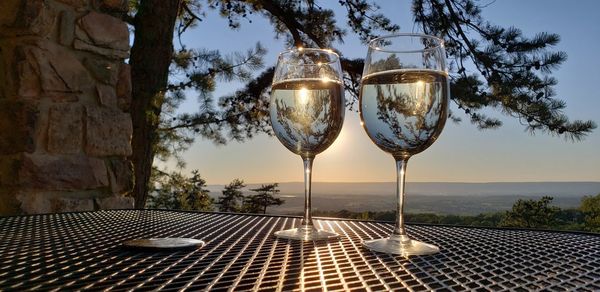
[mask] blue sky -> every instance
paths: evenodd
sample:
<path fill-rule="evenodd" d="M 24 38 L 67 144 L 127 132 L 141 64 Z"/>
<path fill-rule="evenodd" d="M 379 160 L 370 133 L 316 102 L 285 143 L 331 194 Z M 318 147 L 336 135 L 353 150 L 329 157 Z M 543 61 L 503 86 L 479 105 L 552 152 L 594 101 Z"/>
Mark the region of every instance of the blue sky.
<path fill-rule="evenodd" d="M 502 119 L 504 126 L 497 130 L 479 131 L 465 118 L 461 124 L 448 123 L 439 140 L 427 150 L 411 158 L 407 174 L 410 181 L 481 182 L 514 181 L 600 181 L 600 131 L 596 130 L 583 141 L 574 143 L 540 133 L 531 136 L 515 119 L 505 117 L 499 112 L 489 111 L 491 115 Z M 503 26 L 515 25 L 529 35 L 543 31 L 558 33 L 562 40 L 556 48 L 568 53 L 568 61 L 553 75 L 558 79 L 557 96 L 567 102 L 566 114 L 572 119 L 593 120 L 600 123 L 600 90 L 594 85 L 600 85 L 600 1 L 589 0 L 581 1 L 535 0 L 527 1 L 504 0 L 495 2 L 484 10 L 483 14 L 486 19 Z M 238 177 L 250 183 L 302 181 L 301 159 L 290 152 L 273 137 L 261 135 L 244 143 L 231 142 L 225 146 L 217 146 L 200 138 L 191 149 L 184 154 L 188 170 L 198 169 L 209 184 L 224 184 Z M 395 181 L 393 159 L 373 145 L 360 125 L 357 112 L 347 112 L 344 127 L 337 141 L 327 150 L 316 158 L 313 173 L 313 181 L 348 182 Z M 275 40 L 273 30 L 267 21 L 259 16 L 252 17 L 252 23 L 243 20 L 241 30 L 227 30 L 227 20 L 210 11 L 205 21 L 185 37 L 185 42 L 192 48 L 217 48 L 223 53 L 245 51 L 259 41 L 269 50 L 264 62 L 269 66 L 275 64 L 277 54 L 285 48 L 283 40 Z M 417 31 L 410 10 L 410 0 L 398 1 L 378 1 L 386 15 L 401 26 L 401 32 Z M 367 47 L 349 32 L 344 44 L 335 44 L 345 57 L 363 58 Z M 240 88 L 241 83 L 221 83 L 214 94 L 216 98 Z M 190 96 L 190 101 L 184 104 L 180 111 L 195 111 L 194 96 Z M 338 23 L 344 24 L 343 11 L 338 10 Z"/>

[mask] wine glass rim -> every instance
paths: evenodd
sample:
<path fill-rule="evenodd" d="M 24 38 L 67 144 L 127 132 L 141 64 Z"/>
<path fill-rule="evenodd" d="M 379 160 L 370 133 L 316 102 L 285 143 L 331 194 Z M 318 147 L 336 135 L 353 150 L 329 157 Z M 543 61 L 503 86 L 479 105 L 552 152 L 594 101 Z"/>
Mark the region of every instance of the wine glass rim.
<path fill-rule="evenodd" d="M 439 48 L 443 48 L 445 43 L 443 39 L 435 36 L 425 34 L 417 33 L 395 33 L 397 34 L 384 35 L 371 40 L 368 45 L 370 49 L 377 51 L 389 53 L 412 53 L 425 52 L 435 50 Z M 438 43 L 434 47 L 430 48 L 426 48 L 417 50 L 401 50 L 387 49 L 375 46 L 374 47 L 375 42 L 385 39 L 393 38 L 396 37 L 418 37 L 426 39 L 431 39 L 436 41 Z"/>
<path fill-rule="evenodd" d="M 283 51 L 279 53 L 279 58 L 283 55 L 288 54 L 295 52 L 303 52 L 307 51 L 314 52 L 322 52 L 331 55 L 335 57 L 333 60 L 326 62 L 321 62 L 324 64 L 333 64 L 339 61 L 340 57 L 336 52 L 331 49 L 309 48 L 298 47 L 294 47 Z M 304 64 L 304 66 L 319 65 L 317 64 Z"/>

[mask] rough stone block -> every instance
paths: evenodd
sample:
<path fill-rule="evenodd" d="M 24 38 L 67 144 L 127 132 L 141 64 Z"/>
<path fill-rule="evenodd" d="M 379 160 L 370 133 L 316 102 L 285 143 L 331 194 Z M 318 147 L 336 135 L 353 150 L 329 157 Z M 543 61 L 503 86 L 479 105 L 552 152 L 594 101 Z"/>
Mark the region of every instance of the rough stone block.
<path fill-rule="evenodd" d="M 22 97 L 38 97 L 42 91 L 41 87 L 40 72 L 40 66 L 38 62 L 38 59 L 41 54 L 36 47 L 30 46 L 23 46 L 16 49 L 15 59 L 17 60 L 17 71 L 18 91 L 18 95 Z M 55 74 L 51 74 L 43 78 L 50 79 L 55 84 L 61 84 Z M 46 81 L 47 85 L 48 81 Z"/>
<path fill-rule="evenodd" d="M 27 214 L 37 214 L 67 212 L 94 211 L 94 203 L 93 198 L 84 196 L 78 197 L 82 194 L 60 194 L 48 192 L 21 192 L 15 196 L 20 203 L 20 207 L 21 211 Z"/>
<path fill-rule="evenodd" d="M 50 200 L 51 209 L 53 213 L 68 212 L 72 212 L 93 211 L 94 209 L 94 204 L 91 198 L 82 199 L 68 198 L 54 198 Z"/>
<path fill-rule="evenodd" d="M 91 12 L 80 19 L 79 22 L 80 27 L 86 32 L 88 37 L 92 40 L 93 44 L 103 47 L 121 50 L 129 50 L 129 32 L 126 23 L 116 18 L 109 15 L 95 12 Z"/>
<path fill-rule="evenodd" d="M 67 91 L 74 92 L 80 92 L 82 89 L 90 87 L 91 79 L 85 68 L 72 52 L 50 42 L 44 42 L 42 47 L 45 51 L 46 57 L 49 61 L 52 69 L 60 76 L 67 88 Z M 41 72 L 43 77 L 44 73 L 45 72 Z"/>
<path fill-rule="evenodd" d="M 21 5 L 21 3 L 17 1 L 0 1 L 0 27 L 6 27 L 12 25 L 15 21 L 18 12 Z"/>
<path fill-rule="evenodd" d="M 125 209 L 132 209 L 134 206 L 134 199 L 130 197 L 126 197 L 121 195 L 113 195 L 113 196 L 101 198 L 96 198 L 95 200 L 96 204 L 100 210 Z"/>
<path fill-rule="evenodd" d="M 89 163 L 91 167 L 94 177 L 101 186 L 108 186 L 110 181 L 108 175 L 106 163 L 103 160 L 95 158 L 89 158 Z"/>
<path fill-rule="evenodd" d="M 22 156 L 20 153 L 15 155 L 0 155 L 0 190 L 4 189 L 10 186 L 18 186 L 18 172 L 21 166 Z"/>
<path fill-rule="evenodd" d="M 113 61 L 104 60 L 93 58 L 86 58 L 83 62 L 85 66 L 92 74 L 97 80 L 105 84 L 113 85 L 113 86 L 117 84 L 119 71 L 117 63 Z"/>
<path fill-rule="evenodd" d="M 102 85 L 98 84 L 96 88 L 97 89 L 98 99 L 100 104 L 104 106 L 109 107 L 116 108 L 117 106 L 117 98 L 115 90 L 112 86 Z"/>
<path fill-rule="evenodd" d="M 114 155 L 128 156 L 132 154 L 131 142 L 131 138 L 133 130 L 132 125 L 131 116 L 117 109 L 102 107 L 88 107 L 86 121 L 86 151 L 89 155 L 100 156 L 116 156 Z"/>
<path fill-rule="evenodd" d="M 81 105 L 73 104 L 58 104 L 56 105 L 52 105 L 49 112 L 48 129 L 48 143 L 47 147 L 49 152 L 60 154 L 73 154 L 81 152 L 83 144 L 83 108 Z"/>
<path fill-rule="evenodd" d="M 120 67 L 116 89 L 117 96 L 118 100 L 118 105 L 121 110 L 125 111 L 129 111 L 131 106 L 132 96 L 131 70 L 129 64 L 122 64 Z"/>
<path fill-rule="evenodd" d="M 20 208 L 20 203 L 16 199 L 14 194 L 15 190 L 3 186 L 0 190 L 0 202 L 2 202 L 0 205 L 0 216 L 7 216 L 20 215 L 21 211 Z"/>
<path fill-rule="evenodd" d="M 45 4 L 43 0 L 32 0 L 30 1 L 26 1 L 21 3 L 20 8 L 18 11 L 17 17 L 13 26 L 20 27 L 29 27 L 33 25 L 40 17 L 42 17 L 45 10 Z"/>
<path fill-rule="evenodd" d="M 110 183 L 112 192 L 116 194 L 125 194 L 131 192 L 133 189 L 134 181 L 133 168 L 133 164 L 128 160 L 121 158 L 112 158 L 108 163 L 109 170 L 111 183 Z"/>
<path fill-rule="evenodd" d="M 73 53 L 60 46 L 47 41 L 39 41 L 31 45 L 19 46 L 16 51 L 16 58 L 18 61 L 18 67 L 19 95 L 25 97 L 38 97 L 41 92 L 49 94 L 64 96 L 70 93 L 77 93 L 92 86 L 91 77 L 85 68 Z"/>
<path fill-rule="evenodd" d="M 39 117 L 39 113 L 36 104 L 24 101 L 8 100 L 0 100 L 0 155 L 12 154 L 22 152 L 31 152 L 35 151 L 35 130 Z"/>
<path fill-rule="evenodd" d="M 74 13 L 70 10 L 65 10 L 61 12 L 60 22 L 59 35 L 59 43 L 64 46 L 71 46 L 73 42 L 74 38 L 75 26 L 75 17 Z"/>
<path fill-rule="evenodd" d="M 15 196 L 20 205 L 19 209 L 26 214 L 43 214 L 52 212 L 52 207 L 46 194 L 32 193 L 28 193 L 20 192 Z"/>
<path fill-rule="evenodd" d="M 106 165 L 102 160 L 81 155 L 32 155 L 27 154 L 23 156 L 23 160 L 18 173 L 19 181 L 19 185 L 24 189 L 49 190 L 78 190 L 93 189 L 108 186 L 108 177 Z"/>
<path fill-rule="evenodd" d="M 47 36 L 52 33 L 57 18 L 56 11 L 51 8 L 46 0 L 29 0 L 25 1 L 1 1 L 4 2 L 17 2 L 21 4 L 13 23 L 8 25 L 10 27 L 21 31 L 16 34 L 33 34 L 41 36 Z"/>
<path fill-rule="evenodd" d="M 76 49 L 86 50 L 113 58 L 125 58 L 128 56 L 129 44 L 129 32 L 126 23 L 117 18 L 108 15 L 95 12 L 91 12 L 79 19 L 75 32 L 76 39 L 74 45 Z"/>

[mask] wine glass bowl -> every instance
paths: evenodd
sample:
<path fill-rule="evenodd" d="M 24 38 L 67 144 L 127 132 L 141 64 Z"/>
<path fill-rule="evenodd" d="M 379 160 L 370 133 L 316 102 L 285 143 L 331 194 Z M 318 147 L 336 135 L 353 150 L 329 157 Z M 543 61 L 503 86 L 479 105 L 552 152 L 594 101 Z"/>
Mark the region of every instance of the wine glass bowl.
<path fill-rule="evenodd" d="M 328 148 L 335 140 L 339 134 L 343 125 L 345 110 L 345 103 L 341 69 L 339 61 L 339 56 L 330 50 L 297 48 L 280 53 L 274 74 L 270 104 L 270 117 L 274 134 L 285 147 L 302 158 L 304 164 L 305 198 L 304 216 L 300 227 L 276 232 L 277 237 L 302 240 L 312 240 L 338 238 L 337 234 L 328 231 L 318 230 L 313 226 L 311 214 L 311 184 L 312 166 L 315 156 Z"/>
<path fill-rule="evenodd" d="M 370 139 L 381 149 L 397 158 L 408 157 L 423 151 L 433 144 L 443 129 L 447 116 L 447 74 L 437 71 L 428 71 L 404 70 L 400 69 L 371 74 L 362 80 L 360 106 L 363 125 Z"/>
<path fill-rule="evenodd" d="M 370 139 L 382 150 L 392 155 L 396 161 L 397 179 L 396 195 L 397 199 L 397 216 L 394 229 L 389 238 L 370 240 L 362 243 L 371 250 L 387 253 L 405 255 L 419 255 L 436 253 L 440 250 L 436 246 L 411 239 L 405 232 L 403 215 L 406 165 L 410 157 L 425 150 L 434 143 L 443 130 L 448 114 L 449 86 L 445 62 L 445 54 L 442 40 L 436 37 L 418 34 L 398 34 L 374 39 L 370 43 L 361 81 L 359 103 L 361 122 Z"/>

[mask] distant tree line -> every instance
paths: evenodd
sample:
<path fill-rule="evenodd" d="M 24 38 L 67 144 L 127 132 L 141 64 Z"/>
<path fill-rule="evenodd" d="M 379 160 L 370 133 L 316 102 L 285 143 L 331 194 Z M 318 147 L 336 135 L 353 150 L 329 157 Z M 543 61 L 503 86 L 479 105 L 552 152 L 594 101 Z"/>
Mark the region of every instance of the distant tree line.
<path fill-rule="evenodd" d="M 215 211 L 241 213 L 266 213 L 268 207 L 282 205 L 285 201 L 277 196 L 280 192 L 278 183 L 268 184 L 250 190 L 252 194 L 244 194 L 243 189 L 247 186 L 242 179 L 235 179 L 224 187 L 220 196 L 215 200 L 209 196 L 209 192 L 206 188 L 206 182 L 196 169 L 189 177 L 177 172 L 170 173 L 156 172 L 147 207 L 152 208 L 205 211 Z M 595 232 L 600 232 L 600 194 L 593 196 L 586 196 L 582 198 L 580 206 L 575 209 L 564 209 L 551 205 L 554 197 L 546 196 L 539 199 L 520 199 L 515 202 L 510 210 L 502 212 L 483 213 L 478 215 L 446 215 L 427 213 L 405 214 L 406 222 L 471 226 L 571 230 Z M 313 210 L 314 216 L 384 221 L 394 221 L 396 211 L 373 211 L 355 212 L 346 210 L 334 211 L 325 211 Z"/>
<path fill-rule="evenodd" d="M 593 196 L 584 196 L 578 209 L 563 209 L 551 205 L 553 198 L 546 195 L 538 200 L 532 199 L 518 199 L 509 211 L 485 213 L 477 215 L 444 215 L 429 213 L 404 214 L 406 222 L 419 223 L 440 224 L 470 226 L 495 227 L 506 227 L 581 231 L 600 232 L 600 194 Z M 375 212 L 371 211 L 359 212 L 354 212 L 346 210 L 334 211 L 322 211 L 315 210 L 312 215 L 314 216 L 383 221 L 394 221 L 396 215 L 394 211 L 387 211 Z"/>
<path fill-rule="evenodd" d="M 276 197 L 279 192 L 278 183 L 269 184 L 250 190 L 254 193 L 246 196 L 242 191 L 246 186 L 243 180 L 235 179 L 223 188 L 222 195 L 215 200 L 209 196 L 209 192 L 206 188 L 206 181 L 202 179 L 197 170 L 191 171 L 191 176 L 186 176 L 178 172 L 169 173 L 163 172 L 155 172 L 154 183 L 150 191 L 150 195 L 147 204 L 147 208 L 153 208 L 202 211 L 212 211 L 217 210 L 223 212 L 250 213 L 261 213 L 265 214 L 269 206 L 281 205 L 285 202 L 283 199 Z"/>

